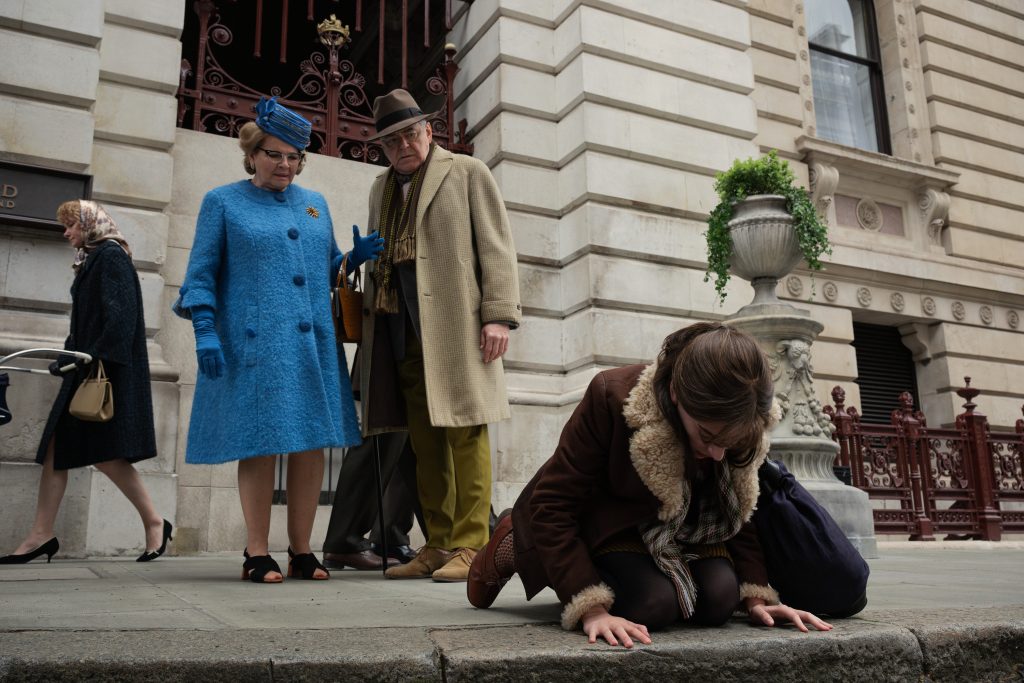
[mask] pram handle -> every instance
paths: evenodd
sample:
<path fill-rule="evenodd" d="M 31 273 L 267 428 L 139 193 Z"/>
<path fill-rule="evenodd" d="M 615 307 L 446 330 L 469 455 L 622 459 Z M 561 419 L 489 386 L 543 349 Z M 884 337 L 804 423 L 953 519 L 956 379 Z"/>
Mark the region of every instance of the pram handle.
<path fill-rule="evenodd" d="M 44 358 L 57 357 L 61 355 L 68 355 L 76 357 L 76 362 L 59 367 L 61 374 L 74 370 L 80 361 L 87 365 L 92 362 L 93 358 L 90 354 L 62 349 L 46 348 L 36 348 L 15 352 L 0 359 L 0 371 L 8 371 L 23 372 L 33 374 L 50 375 L 49 370 L 2 365 L 13 359 L 21 357 L 31 357 L 40 356 Z"/>

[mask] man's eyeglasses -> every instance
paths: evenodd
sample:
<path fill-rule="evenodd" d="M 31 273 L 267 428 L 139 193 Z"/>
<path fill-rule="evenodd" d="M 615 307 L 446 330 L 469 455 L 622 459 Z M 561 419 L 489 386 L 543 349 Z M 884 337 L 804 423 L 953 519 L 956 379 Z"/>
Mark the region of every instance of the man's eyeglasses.
<path fill-rule="evenodd" d="M 280 163 L 283 160 L 287 161 L 289 165 L 295 165 L 299 163 L 304 159 L 305 155 L 301 153 L 288 153 L 288 154 L 260 147 L 256 148 L 260 150 L 272 161 L 276 163 Z"/>
<path fill-rule="evenodd" d="M 381 138 L 381 143 L 385 148 L 394 149 L 398 147 L 402 141 L 410 145 L 418 139 L 420 130 L 420 125 L 414 125 L 410 127 L 393 134 Z"/>

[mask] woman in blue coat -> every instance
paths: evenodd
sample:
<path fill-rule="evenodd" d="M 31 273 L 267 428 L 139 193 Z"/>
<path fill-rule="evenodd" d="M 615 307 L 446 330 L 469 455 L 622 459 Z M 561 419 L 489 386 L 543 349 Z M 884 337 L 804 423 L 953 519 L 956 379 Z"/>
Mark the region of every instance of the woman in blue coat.
<path fill-rule="evenodd" d="M 185 462 L 208 465 L 238 460 L 238 485 L 248 538 L 242 577 L 262 584 L 282 581 L 281 569 L 269 554 L 268 543 L 276 454 L 288 453 L 287 490 L 288 497 L 289 575 L 309 579 L 329 579 L 329 573 L 311 552 L 309 543 L 323 475 L 323 448 L 356 445 L 360 440 L 343 347 L 337 344 L 330 309 L 330 286 L 343 260 L 334 238 L 330 213 L 322 195 L 291 183 L 303 166 L 311 128 L 309 121 L 265 97 L 257 107 L 257 122 L 244 124 L 239 133 L 245 169 L 253 178 L 212 189 L 202 202 L 188 268 L 174 311 L 193 321 L 199 367 Z M 383 243 L 375 234 L 361 237 L 354 225 L 354 249 L 348 254 L 347 270 L 377 256 Z"/>

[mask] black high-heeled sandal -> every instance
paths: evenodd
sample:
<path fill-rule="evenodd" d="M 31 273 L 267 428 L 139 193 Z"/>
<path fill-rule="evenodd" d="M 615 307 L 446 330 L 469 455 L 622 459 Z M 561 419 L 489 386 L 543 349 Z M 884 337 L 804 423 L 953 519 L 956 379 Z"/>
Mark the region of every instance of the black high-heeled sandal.
<path fill-rule="evenodd" d="M 270 555 L 256 556 L 249 556 L 247 549 L 243 551 L 244 560 L 241 580 L 249 580 L 255 583 L 281 583 L 283 580 L 283 574 L 278 564 Z M 267 574 L 271 572 L 275 572 L 282 575 L 282 578 L 272 579 L 267 579 Z"/>
<path fill-rule="evenodd" d="M 18 554 L 11 554 L 6 556 L 0 557 L 0 564 L 24 564 L 44 554 L 47 556 L 47 563 L 50 563 L 52 557 L 59 549 L 59 543 L 56 536 L 28 553 Z"/>
<path fill-rule="evenodd" d="M 326 568 L 316 557 L 313 553 L 295 554 L 289 546 L 288 551 L 289 558 L 288 573 L 288 578 L 299 578 L 307 580 L 326 580 L 330 578 L 330 573 Z M 318 569 L 322 570 L 327 575 L 323 576 L 316 576 L 315 572 Z"/>
<path fill-rule="evenodd" d="M 163 522 L 163 539 L 162 543 L 158 549 L 154 551 L 146 551 L 137 558 L 136 562 L 146 562 L 154 560 L 164 554 L 168 541 L 173 540 L 172 535 L 173 525 L 165 519 Z"/>

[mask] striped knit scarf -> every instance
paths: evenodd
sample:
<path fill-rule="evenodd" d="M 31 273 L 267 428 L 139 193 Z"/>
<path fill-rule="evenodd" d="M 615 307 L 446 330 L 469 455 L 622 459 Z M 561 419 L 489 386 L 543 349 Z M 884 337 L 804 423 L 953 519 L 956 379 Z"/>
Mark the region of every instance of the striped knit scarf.
<path fill-rule="evenodd" d="M 380 208 L 380 233 L 385 241 L 384 251 L 380 256 L 374 271 L 375 298 L 374 305 L 377 314 L 393 314 L 399 312 L 397 291 L 394 281 L 394 265 L 414 262 L 416 251 L 416 213 L 422 181 L 433 154 L 435 144 L 431 144 L 425 160 L 411 176 L 409 189 L 403 198 L 402 185 L 393 167 L 385 179 Z"/>
<path fill-rule="evenodd" d="M 689 567 L 689 562 L 703 557 L 692 547 L 720 543 L 734 537 L 743 523 L 742 514 L 736 493 L 732 485 L 731 467 L 724 463 L 719 463 L 713 468 L 715 488 L 706 490 L 705 495 L 697 496 L 692 495 L 690 482 L 684 478 L 682 483 L 684 500 L 689 499 L 691 505 L 699 505 L 698 517 L 691 523 L 686 522 L 687 510 L 683 509 L 676 517 L 664 523 L 655 523 L 641 532 L 644 542 L 658 567 L 674 584 L 683 619 L 689 619 L 694 611 L 697 592 Z"/>

